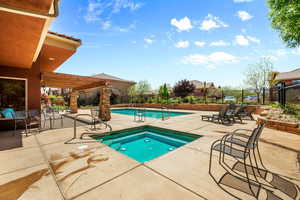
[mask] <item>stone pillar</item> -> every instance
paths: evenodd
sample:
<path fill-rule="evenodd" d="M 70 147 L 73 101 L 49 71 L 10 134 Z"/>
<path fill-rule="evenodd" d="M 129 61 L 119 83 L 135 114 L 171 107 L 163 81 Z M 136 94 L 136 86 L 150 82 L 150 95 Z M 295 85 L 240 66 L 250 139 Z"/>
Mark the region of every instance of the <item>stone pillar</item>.
<path fill-rule="evenodd" d="M 74 91 L 72 91 L 70 98 L 70 107 L 71 113 L 77 113 L 78 111 L 77 98 L 78 92 Z"/>
<path fill-rule="evenodd" d="M 105 86 L 101 88 L 100 96 L 99 109 L 100 110 L 99 114 L 100 119 L 102 119 L 104 121 L 109 121 L 111 119 L 110 102 L 110 88 L 109 90 L 107 83 Z"/>

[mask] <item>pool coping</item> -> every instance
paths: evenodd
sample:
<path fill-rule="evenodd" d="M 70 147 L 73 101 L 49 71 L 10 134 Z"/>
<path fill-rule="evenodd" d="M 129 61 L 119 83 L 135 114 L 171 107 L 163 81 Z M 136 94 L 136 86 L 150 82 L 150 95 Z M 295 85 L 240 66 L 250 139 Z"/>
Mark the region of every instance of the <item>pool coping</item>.
<path fill-rule="evenodd" d="M 164 131 L 174 132 L 175 134 L 179 134 L 179 135 L 192 137 L 196 139 L 203 137 L 203 135 L 196 134 L 180 131 L 171 129 L 163 128 L 155 126 L 149 125 L 141 125 L 143 126 L 139 126 L 128 128 L 122 129 L 109 132 L 105 132 L 98 134 L 92 134 L 88 136 L 95 140 L 94 136 L 95 137 L 103 137 L 109 135 L 113 135 L 117 134 L 121 132 L 132 131 L 132 130 L 147 129 L 154 129 Z"/>
<path fill-rule="evenodd" d="M 192 142 L 193 142 L 203 137 L 203 135 L 196 134 L 170 129 L 163 128 L 155 126 L 149 125 L 141 125 L 143 126 L 139 126 L 123 129 L 109 132 L 105 132 L 98 135 L 99 134 L 95 134 L 89 135 L 90 138 L 96 141 L 98 140 L 96 138 L 96 137 L 100 137 L 99 138 L 111 135 L 115 135 L 123 132 L 134 130 L 145 129 L 147 130 L 147 128 L 152 129 L 167 131 L 173 132 L 182 136 L 187 136 L 192 137 L 195 139 L 177 148 L 172 151 L 173 152 L 184 147 Z M 110 148 L 118 153 L 119 153 L 129 158 L 130 159 L 134 160 L 143 165 L 146 163 L 149 163 L 164 156 L 171 152 L 167 152 L 154 158 L 154 159 L 145 162 L 141 162 L 133 158 L 128 155 L 118 151 L 110 146 L 110 145 L 103 143 L 101 141 L 97 141 L 99 142 L 103 144 L 105 146 Z M 106 134 L 109 133 L 111 134 Z"/>
<path fill-rule="evenodd" d="M 162 110 L 158 108 L 146 108 L 148 107 L 142 108 L 143 107 L 135 108 L 137 107 L 132 108 L 128 107 L 123 107 L 125 108 L 111 108 L 111 110 L 124 110 L 128 109 L 137 110 L 146 110 L 159 112 Z M 194 114 L 195 112 L 184 111 L 180 110 L 169 109 L 166 111 L 170 112 L 179 113 L 190 114 Z"/>

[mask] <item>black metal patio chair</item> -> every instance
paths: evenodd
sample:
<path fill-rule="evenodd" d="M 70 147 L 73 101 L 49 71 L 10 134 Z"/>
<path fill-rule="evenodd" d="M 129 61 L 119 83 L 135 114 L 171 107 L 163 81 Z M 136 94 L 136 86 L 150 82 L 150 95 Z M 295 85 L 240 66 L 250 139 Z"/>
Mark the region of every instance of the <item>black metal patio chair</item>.
<path fill-rule="evenodd" d="M 28 135 L 28 133 L 32 131 L 30 130 L 34 127 L 39 129 L 37 130 L 40 131 L 41 124 L 39 112 L 36 110 L 32 110 L 28 111 L 16 111 L 14 114 L 14 135 L 15 135 L 17 128 L 20 127 L 20 126 L 25 128 L 25 133 L 27 137 Z"/>
<path fill-rule="evenodd" d="M 225 170 L 232 169 L 229 165 L 225 163 L 225 155 L 228 155 L 236 159 L 240 163 L 241 163 L 244 170 L 245 176 L 243 176 L 232 171 L 237 178 L 245 180 L 247 183 L 252 195 L 256 198 L 258 197 L 261 186 L 261 184 L 256 176 L 258 174 L 264 178 L 266 178 L 261 174 L 261 170 L 259 169 L 258 162 L 256 158 L 254 150 L 257 149 L 258 143 L 258 139 L 260 136 L 264 127 L 264 125 L 259 124 L 257 128 L 253 129 L 250 135 L 245 134 L 241 133 L 238 133 L 238 130 L 224 136 L 220 140 L 216 140 L 211 146 L 210 157 L 209 169 L 209 173 L 216 183 L 219 184 L 225 176 L 224 176 L 218 181 L 214 178 L 211 172 L 212 158 L 212 151 L 219 151 L 219 162 L 220 166 L 224 168 Z M 255 165 L 252 161 L 250 154 L 252 151 L 254 155 Z M 264 168 L 260 154 L 258 149 L 259 159 Z M 247 158 L 249 158 L 250 165 L 247 164 L 246 161 Z M 250 175 L 254 176 L 254 180 L 250 179 Z"/>
<path fill-rule="evenodd" d="M 242 119 L 238 114 L 239 110 L 240 109 L 236 107 L 236 104 L 232 103 L 230 105 L 229 103 L 228 110 L 226 113 L 226 115 L 230 120 L 230 121 L 234 123 L 236 122 L 236 119 L 237 117 L 240 122 L 241 123 L 242 123 Z"/>
<path fill-rule="evenodd" d="M 32 109 L 28 111 L 28 116 L 29 126 L 31 130 L 32 126 L 37 127 L 40 132 L 41 128 L 41 115 L 39 111 L 40 110 L 34 109 Z"/>
<path fill-rule="evenodd" d="M 226 115 L 226 114 L 228 110 L 228 106 L 224 106 L 226 105 L 222 106 L 221 106 L 219 111 L 218 114 L 206 115 L 201 115 L 201 119 L 204 121 L 205 120 L 214 122 L 216 119 L 219 123 L 221 120 L 223 124 L 225 120 L 229 120 L 227 116 Z"/>
<path fill-rule="evenodd" d="M 13 114 L 14 119 L 13 117 L 14 121 L 14 131 L 13 135 L 17 134 L 16 133 L 16 131 L 19 125 L 23 125 L 21 126 L 25 128 L 26 137 L 28 134 L 27 127 L 26 123 L 27 125 L 27 115 L 26 111 L 15 111 L 14 116 Z"/>
<path fill-rule="evenodd" d="M 43 124 L 42 128 L 45 128 L 46 126 L 46 124 L 49 120 L 49 127 L 52 128 L 52 112 L 50 108 L 43 108 L 41 111 L 41 123 Z"/>
<path fill-rule="evenodd" d="M 237 115 L 240 119 L 244 119 L 249 118 L 250 120 L 254 120 L 253 114 L 255 111 L 255 109 L 248 110 L 250 109 L 248 108 L 249 106 L 245 104 L 241 104 L 241 105 L 238 110 L 236 114 L 236 117 Z"/>
<path fill-rule="evenodd" d="M 52 111 L 52 115 L 51 115 L 53 126 L 54 128 L 55 122 L 56 120 L 60 120 L 61 127 L 62 129 L 64 125 L 63 121 L 64 123 L 64 117 L 62 113 L 61 113 L 59 109 L 51 109 Z"/>
<path fill-rule="evenodd" d="M 94 127 L 92 128 L 96 129 L 96 125 L 99 124 L 101 125 L 102 124 L 106 125 L 105 126 L 106 129 L 107 127 L 107 123 L 106 123 L 103 121 L 102 120 L 100 117 L 100 110 L 98 109 L 92 109 L 90 110 L 91 114 L 92 121 L 91 124 L 91 128 Z"/>
<path fill-rule="evenodd" d="M 229 123 L 231 123 L 231 121 L 228 115 L 227 114 L 229 107 L 227 106 L 222 106 L 218 114 L 213 114 L 212 117 L 212 122 L 218 121 L 216 122 L 220 123 L 220 121 L 223 125 L 226 121 Z"/>
<path fill-rule="evenodd" d="M 265 124 L 259 124 L 254 130 L 244 129 L 238 129 L 231 133 L 226 135 L 220 140 L 215 141 L 212 145 L 211 150 L 210 156 L 212 156 L 212 150 L 219 151 L 219 164 L 227 171 L 219 181 L 214 178 L 211 172 L 211 161 L 212 157 L 210 157 L 209 172 L 210 175 L 214 180 L 217 184 L 221 183 L 225 185 L 223 180 L 227 179 L 227 183 L 230 176 L 236 177 L 234 181 L 241 180 L 246 181 L 250 190 L 252 195 L 258 196 L 259 192 L 262 187 L 266 190 L 267 199 L 282 199 L 275 195 L 272 190 L 280 191 L 292 199 L 300 199 L 300 189 L 297 185 L 290 181 L 284 178 L 279 175 L 268 170 L 265 166 L 262 160 L 260 151 L 259 150 L 258 141 L 260 137 L 265 126 Z M 225 161 L 225 154 L 230 156 L 239 161 L 234 164 L 231 168 Z M 250 165 L 246 164 L 245 158 L 249 158 Z M 252 162 L 251 154 L 254 158 L 254 162 Z M 226 170 L 226 168 L 230 169 L 231 173 Z M 255 152 L 256 151 L 258 155 L 258 160 Z M 250 174 L 253 178 L 250 179 Z M 234 176 L 230 174 L 236 174 Z M 239 184 L 243 184 L 242 182 Z M 236 186 L 238 188 L 240 187 Z"/>
<path fill-rule="evenodd" d="M 239 112 L 239 108 L 234 109 L 236 110 L 231 110 L 231 111 L 226 113 L 226 114 L 230 120 L 234 123 L 236 123 L 236 119 L 238 119 L 242 125 L 242 122 L 243 124 L 242 117 L 237 113 Z"/>

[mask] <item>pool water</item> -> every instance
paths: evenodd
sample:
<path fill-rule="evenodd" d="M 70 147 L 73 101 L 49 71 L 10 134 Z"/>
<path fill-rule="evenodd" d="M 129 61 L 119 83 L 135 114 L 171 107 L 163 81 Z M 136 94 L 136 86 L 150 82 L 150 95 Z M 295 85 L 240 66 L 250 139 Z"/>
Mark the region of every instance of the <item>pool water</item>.
<path fill-rule="evenodd" d="M 159 110 L 146 110 L 145 113 L 145 117 L 156 118 L 162 118 L 163 116 L 163 112 Z M 113 113 L 129 115 L 134 115 L 136 109 L 112 109 L 111 112 Z M 192 114 L 194 113 L 182 112 L 174 112 L 170 111 L 164 114 L 166 115 L 164 116 L 173 117 L 185 115 Z"/>
<path fill-rule="evenodd" d="M 95 139 L 100 141 L 121 153 L 122 153 L 142 163 L 152 160 L 175 149 L 195 140 L 201 136 L 164 129 L 148 126 L 144 126 L 142 127 L 120 131 L 115 132 L 110 135 L 102 137 L 95 137 Z"/>

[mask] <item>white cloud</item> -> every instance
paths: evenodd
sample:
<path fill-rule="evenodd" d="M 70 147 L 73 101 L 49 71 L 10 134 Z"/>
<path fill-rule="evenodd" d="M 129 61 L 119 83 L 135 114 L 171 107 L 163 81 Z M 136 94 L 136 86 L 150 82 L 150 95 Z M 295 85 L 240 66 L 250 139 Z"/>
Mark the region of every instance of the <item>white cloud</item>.
<path fill-rule="evenodd" d="M 86 15 L 84 17 L 85 21 L 88 22 L 88 23 L 97 21 L 101 20 L 100 16 L 104 11 L 104 7 L 102 3 L 100 2 L 89 1 Z"/>
<path fill-rule="evenodd" d="M 226 24 L 217 17 L 210 14 L 209 13 L 201 23 L 200 30 L 204 30 L 207 31 L 211 29 L 214 29 L 224 27 L 228 27 L 228 25 Z"/>
<path fill-rule="evenodd" d="M 176 27 L 178 32 L 184 31 L 188 31 L 193 28 L 193 27 L 189 18 L 187 17 L 185 17 L 183 18 L 179 20 L 178 20 L 175 18 L 171 19 L 171 25 L 175 26 Z"/>
<path fill-rule="evenodd" d="M 258 38 L 251 36 L 247 36 L 247 39 L 251 41 L 251 42 L 258 43 L 259 45 L 260 41 Z"/>
<path fill-rule="evenodd" d="M 228 46 L 231 44 L 222 40 L 218 40 L 220 41 L 215 41 L 210 43 L 210 46 Z"/>
<path fill-rule="evenodd" d="M 128 0 L 115 0 L 112 2 L 113 6 L 112 13 L 118 13 L 122 10 L 120 9 L 124 9 L 128 8 L 130 11 L 134 11 L 142 7 L 144 5 L 141 3 L 135 3 Z"/>
<path fill-rule="evenodd" d="M 289 52 L 287 50 L 283 49 L 279 49 L 275 51 L 275 53 L 277 56 L 281 56 L 289 54 Z"/>
<path fill-rule="evenodd" d="M 300 46 L 299 48 L 293 49 L 291 52 L 294 54 L 300 54 Z"/>
<path fill-rule="evenodd" d="M 273 55 L 270 55 L 266 56 L 261 56 L 261 58 L 265 58 L 268 59 L 273 62 L 278 61 L 278 57 L 272 56 Z"/>
<path fill-rule="evenodd" d="M 253 18 L 254 17 L 247 12 L 245 11 L 238 11 L 237 14 L 239 18 L 243 21 L 245 21 L 249 20 Z"/>
<path fill-rule="evenodd" d="M 101 24 L 103 30 L 105 30 L 109 29 L 112 25 L 111 21 L 103 21 Z"/>
<path fill-rule="evenodd" d="M 195 45 L 201 47 L 205 45 L 205 42 L 197 41 L 194 43 Z"/>
<path fill-rule="evenodd" d="M 248 2 L 252 2 L 254 0 L 233 0 L 233 2 L 238 3 Z"/>
<path fill-rule="evenodd" d="M 133 23 L 126 27 L 115 27 L 115 31 L 116 30 L 120 32 L 128 32 L 136 28 L 136 22 L 133 22 Z"/>
<path fill-rule="evenodd" d="M 238 60 L 236 57 L 228 53 L 222 52 L 215 52 L 207 55 L 203 54 L 194 54 L 187 56 L 183 57 L 182 61 L 180 61 L 184 64 L 189 64 L 197 66 L 204 65 L 209 68 L 213 68 L 217 66 L 218 65 L 229 63 L 237 62 Z"/>
<path fill-rule="evenodd" d="M 180 41 L 176 43 L 175 46 L 177 48 L 187 48 L 189 45 L 190 44 L 189 41 Z"/>
<path fill-rule="evenodd" d="M 242 30 L 241 28 L 241 32 L 245 34 L 247 31 L 247 30 L 243 28 Z"/>
<path fill-rule="evenodd" d="M 297 48 L 290 51 L 292 52 L 290 53 L 295 54 L 300 54 L 300 48 Z"/>
<path fill-rule="evenodd" d="M 239 45 L 244 46 L 248 46 L 249 44 L 249 40 L 245 37 L 242 35 L 237 35 L 235 38 L 235 42 Z"/>
<path fill-rule="evenodd" d="M 93 0 L 88 0 L 88 5 L 86 10 L 86 14 L 83 16 L 86 22 L 89 23 L 93 23 L 97 22 L 100 23 L 101 28 L 104 30 L 112 29 L 121 31 L 126 32 L 126 31 L 127 30 L 123 31 L 125 29 L 120 28 L 117 26 L 113 26 L 112 19 L 113 15 L 117 14 L 118 13 L 123 9 L 127 9 L 133 12 L 134 11 L 142 7 L 144 3 L 134 3 L 133 1 L 129 0 L 113 0 L 109 1 Z"/>
<path fill-rule="evenodd" d="M 145 38 L 144 41 L 148 44 L 152 44 L 156 41 L 149 38 Z"/>

